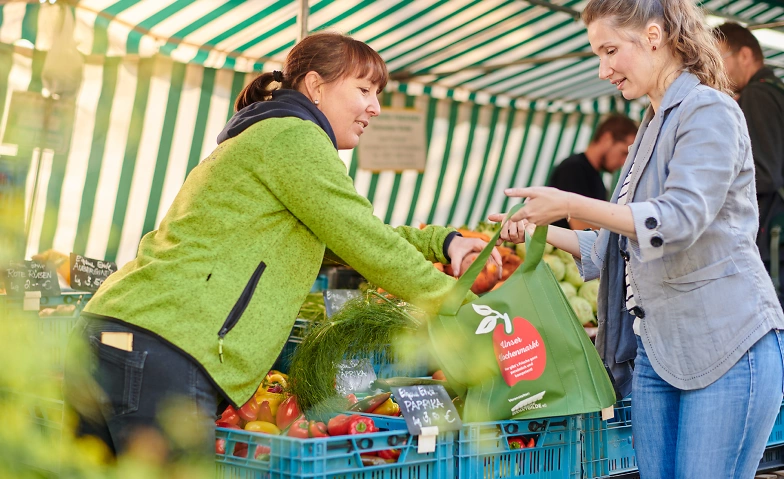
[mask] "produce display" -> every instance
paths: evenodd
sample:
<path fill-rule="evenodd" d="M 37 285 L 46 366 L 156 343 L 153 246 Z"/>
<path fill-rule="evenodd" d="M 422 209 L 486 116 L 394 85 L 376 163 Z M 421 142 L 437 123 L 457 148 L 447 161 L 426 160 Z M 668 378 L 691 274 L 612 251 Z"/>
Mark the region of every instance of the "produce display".
<path fill-rule="evenodd" d="M 400 409 L 389 392 L 369 396 L 359 401 L 353 393 L 343 398 L 347 413 L 334 415 L 327 422 L 310 419 L 300 410 L 296 397 L 288 392 L 288 375 L 274 370 L 268 373 L 252 399 L 237 409 L 229 405 L 215 422 L 217 427 L 244 430 L 250 432 L 301 439 L 317 439 L 329 437 L 372 433 L 378 431 L 373 418 L 364 414 L 372 414 L 390 416 L 400 416 Z M 376 465 L 396 462 L 401 453 L 397 448 L 370 453 L 362 453 L 362 460 L 364 465 Z M 258 461 L 268 461 L 270 457 L 271 447 L 257 444 L 252 457 Z M 230 454 L 239 457 L 248 458 L 248 447 L 246 443 L 237 442 Z M 215 446 L 216 454 L 227 454 L 225 438 L 217 438 Z"/>

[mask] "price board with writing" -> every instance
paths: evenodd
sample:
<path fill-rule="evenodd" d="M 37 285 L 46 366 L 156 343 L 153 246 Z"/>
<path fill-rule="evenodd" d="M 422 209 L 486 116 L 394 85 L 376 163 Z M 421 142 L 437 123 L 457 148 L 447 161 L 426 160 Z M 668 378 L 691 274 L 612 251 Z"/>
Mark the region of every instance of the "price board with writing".
<path fill-rule="evenodd" d="M 3 272 L 2 277 L 5 284 L 6 292 L 9 296 L 24 296 L 26 292 L 40 291 L 42 296 L 60 296 L 60 290 L 59 283 L 56 271 L 51 264 L 44 263 L 36 261 L 13 261 L 8 264 Z"/>
<path fill-rule="evenodd" d="M 74 290 L 95 292 L 105 280 L 108 276 L 117 271 L 117 265 L 113 262 L 92 259 L 71 252 L 70 259 L 70 264 L 71 286 Z"/>
<path fill-rule="evenodd" d="M 326 316 L 330 317 L 336 313 L 349 300 L 360 296 L 361 292 L 359 290 L 341 289 L 327 289 L 323 292 Z"/>
<path fill-rule="evenodd" d="M 399 406 L 410 433 L 416 435 L 421 434 L 423 427 L 437 426 L 439 431 L 458 430 L 462 427 L 462 422 L 455 407 L 445 389 L 442 385 L 420 385 L 416 386 L 392 387 L 391 389 Z"/>
<path fill-rule="evenodd" d="M 351 393 L 362 392 L 366 392 L 371 388 L 371 384 L 376 380 L 376 375 L 369 358 L 363 358 L 361 359 L 351 359 L 345 360 L 338 364 L 338 371 L 336 379 L 336 389 L 340 395 L 344 396 Z"/>

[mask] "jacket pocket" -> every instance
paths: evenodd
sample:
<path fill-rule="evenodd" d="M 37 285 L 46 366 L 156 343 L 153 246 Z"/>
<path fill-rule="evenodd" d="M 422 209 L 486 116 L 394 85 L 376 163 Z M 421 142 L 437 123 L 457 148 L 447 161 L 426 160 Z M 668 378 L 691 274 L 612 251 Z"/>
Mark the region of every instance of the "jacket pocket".
<path fill-rule="evenodd" d="M 701 287 L 716 279 L 730 276 L 739 273 L 739 269 L 730 256 L 724 259 L 677 278 L 665 279 L 663 282 L 675 290 L 684 292 L 693 290 Z"/>
<path fill-rule="evenodd" d="M 219 343 L 219 352 L 221 363 L 223 360 L 222 343 L 225 336 L 235 327 L 251 300 L 262 275 L 266 268 L 266 265 L 262 260 L 252 275 L 242 292 L 238 300 L 232 308 L 218 333 Z"/>

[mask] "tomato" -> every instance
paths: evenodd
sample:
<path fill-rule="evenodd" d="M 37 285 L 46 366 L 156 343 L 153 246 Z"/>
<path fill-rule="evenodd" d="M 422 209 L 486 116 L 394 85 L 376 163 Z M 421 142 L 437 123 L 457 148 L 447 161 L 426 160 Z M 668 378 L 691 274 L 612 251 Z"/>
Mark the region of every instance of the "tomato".
<path fill-rule="evenodd" d="M 292 424 L 288 431 L 288 436 L 297 438 L 301 438 L 305 439 L 309 437 L 309 425 L 307 420 L 303 416 L 303 418 L 298 419 Z"/>

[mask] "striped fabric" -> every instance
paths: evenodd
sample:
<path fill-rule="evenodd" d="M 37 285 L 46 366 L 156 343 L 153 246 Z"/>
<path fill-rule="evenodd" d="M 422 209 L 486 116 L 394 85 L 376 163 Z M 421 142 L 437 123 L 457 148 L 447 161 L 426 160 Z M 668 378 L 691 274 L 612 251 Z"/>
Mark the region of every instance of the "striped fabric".
<path fill-rule="evenodd" d="M 543 184 L 555 164 L 573 152 L 584 149 L 603 112 L 622 111 L 639 120 L 644 106 L 611 96 L 612 86 L 597 79 L 597 62 L 590 54 L 584 28 L 567 14 L 515 0 L 310 0 L 309 29 L 315 31 L 327 29 L 347 32 L 367 42 L 383 55 L 394 77 L 381 101 L 387 107 L 413 107 L 425 112 L 428 149 L 426 170 L 374 173 L 360 169 L 355 151 L 340 153 L 359 191 L 373 202 L 377 216 L 393 225 L 426 223 L 474 225 L 490 213 L 509 209 L 510 203 L 502 194 L 504 187 Z M 81 0 L 74 8 L 78 48 L 86 56 L 69 149 L 64 153 L 0 150 L 0 154 L 32 159 L 26 194 L 26 207 L 33 212 L 26 256 L 50 248 L 123 263 L 133 257 L 141 235 L 155 228 L 189 171 L 215 147 L 215 137 L 230 116 L 233 98 L 257 71 L 277 68 L 296 38 L 296 0 Z M 52 42 L 60 6 L 13 2 L 0 4 L 0 136 L 4 130 L 12 91 L 42 91 L 41 69 Z M 704 5 L 720 13 L 765 23 L 784 19 L 784 8 L 747 0 L 709 0 Z M 557 0 L 552 3 L 579 11 L 585 0 Z M 782 48 L 765 46 L 770 61 L 782 62 Z"/>
<path fill-rule="evenodd" d="M 637 304 L 632 286 L 630 280 L 630 261 L 625 260 L 625 306 L 627 310 L 631 311 Z M 629 171 L 625 178 L 620 191 L 617 202 L 620 205 L 626 205 L 629 199 L 628 194 L 630 180 L 633 174 L 635 163 L 632 163 Z"/>
<path fill-rule="evenodd" d="M 134 256 L 141 235 L 155 228 L 189 171 L 216 146 L 216 136 L 230 116 L 233 98 L 254 74 L 175 63 L 165 57 L 109 59 L 100 64 L 86 63 L 78 99 L 69 153 L 58 155 L 33 151 L 26 205 L 35 207 L 27 250 L 29 255 L 50 248 L 124 263 Z M 523 108 L 476 104 L 448 98 L 446 90 L 428 91 L 417 85 L 403 84 L 382 95 L 382 106 L 395 108 L 412 107 L 425 112 L 429 146 L 425 172 L 410 171 L 374 173 L 360 169 L 354 151 L 340 152 L 359 192 L 373 202 L 377 216 L 394 225 L 428 223 L 460 225 L 477 223 L 490 213 L 507 210 L 510 205 L 502 190 L 513 185 L 543 184 L 555 163 L 586 146 L 602 112 L 622 110 L 639 119 L 644 107 L 610 98 L 577 104 L 572 110 L 547 102 L 531 102 Z M 40 70 L 46 54 L 37 51 L 31 57 L 0 46 L 0 64 L 9 66 L 0 77 L 0 97 L 6 106 L 13 90 L 41 91 Z M 41 164 L 38 186 L 33 202 L 33 175 Z"/>

